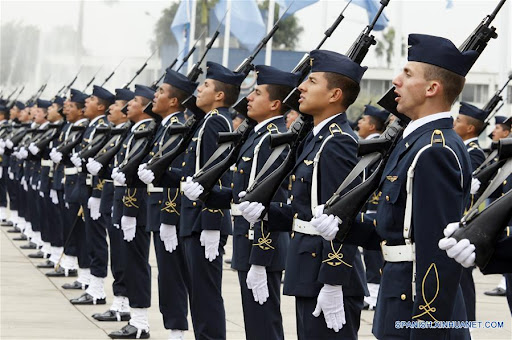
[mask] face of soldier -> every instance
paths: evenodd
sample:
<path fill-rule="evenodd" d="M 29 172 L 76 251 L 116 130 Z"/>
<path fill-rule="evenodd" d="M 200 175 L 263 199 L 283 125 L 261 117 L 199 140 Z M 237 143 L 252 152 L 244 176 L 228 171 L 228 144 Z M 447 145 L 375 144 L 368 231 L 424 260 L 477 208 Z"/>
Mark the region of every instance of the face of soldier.
<path fill-rule="evenodd" d="M 171 102 L 176 101 L 176 98 L 170 98 L 171 94 L 171 85 L 163 83 L 154 94 L 153 104 L 152 111 L 157 114 L 162 115 L 168 113 L 173 113 L 169 112 L 174 104 Z"/>
<path fill-rule="evenodd" d="M 73 123 L 77 121 L 83 117 L 83 110 L 78 108 L 77 104 L 74 102 L 69 102 L 67 106 L 67 112 L 66 117 L 67 121 Z"/>
<path fill-rule="evenodd" d="M 10 109 L 10 118 L 13 119 L 18 118 L 20 111 L 18 107 L 14 106 Z"/>
<path fill-rule="evenodd" d="M 510 131 L 506 129 L 505 128 L 503 124 L 496 124 L 494 131 L 493 129 L 492 137 L 493 135 L 492 140 L 496 142 L 503 138 L 505 138 L 509 137 L 510 133 Z"/>
<path fill-rule="evenodd" d="M 469 138 L 466 137 L 473 131 L 474 131 L 474 126 L 470 124 L 469 123 L 466 115 L 459 114 L 454 121 L 453 126 L 454 131 L 464 140 Z"/>
<path fill-rule="evenodd" d="M 299 108 L 301 112 L 307 113 L 313 116 L 320 116 L 329 104 L 331 100 L 333 91 L 328 89 L 327 85 L 328 83 L 324 75 L 324 72 L 312 72 L 309 76 L 299 87 L 301 93 L 299 101 L 300 105 Z"/>
<path fill-rule="evenodd" d="M 206 112 L 211 111 L 215 102 L 220 99 L 223 100 L 223 92 L 216 92 L 215 87 L 214 80 L 210 79 L 206 79 L 197 89 L 197 96 L 196 105 L 201 109 Z"/>
<path fill-rule="evenodd" d="M 108 120 L 115 125 L 118 125 L 127 121 L 128 119 L 127 117 L 121 110 L 124 106 L 126 103 L 126 101 L 120 100 L 116 100 L 109 108 L 109 114 L 107 117 Z"/>
<path fill-rule="evenodd" d="M 422 107 L 426 100 L 426 92 L 430 84 L 424 77 L 424 72 L 422 63 L 416 62 L 408 62 L 405 66 L 400 74 L 393 79 L 393 85 L 395 85 L 395 93 L 399 96 L 394 100 L 398 103 L 397 108 L 398 112 L 402 113 L 414 120 L 418 118 L 421 111 Z"/>
<path fill-rule="evenodd" d="M 33 119 L 36 124 L 41 124 L 45 122 L 46 122 L 46 110 L 45 110 L 42 108 L 36 108 L 34 111 L 34 115 Z"/>
<path fill-rule="evenodd" d="M 57 121 L 60 120 L 61 116 L 58 112 L 59 108 L 58 104 L 54 103 L 48 108 L 48 113 L 47 117 L 48 121 L 52 122 L 52 123 Z"/>
<path fill-rule="evenodd" d="M 286 117 L 286 125 L 287 129 L 289 129 L 292 123 L 296 120 L 299 115 L 299 113 L 298 112 L 294 110 L 291 110 L 287 112 Z"/>
<path fill-rule="evenodd" d="M 371 134 L 376 132 L 374 123 L 373 125 L 370 118 L 368 115 L 363 115 L 360 120 L 359 118 L 358 125 L 358 132 L 360 137 L 364 139 L 368 137 Z"/>
<path fill-rule="evenodd" d="M 277 114 L 280 107 L 280 101 L 276 100 L 270 100 L 268 89 L 268 85 L 257 85 L 247 98 L 248 102 L 247 108 L 248 110 L 248 116 L 254 120 L 259 123 Z"/>
<path fill-rule="evenodd" d="M 29 108 L 29 120 L 34 120 L 35 113 L 36 113 L 37 108 L 35 105 Z"/>
<path fill-rule="evenodd" d="M 127 111 L 127 118 L 132 121 L 137 122 L 140 118 L 140 117 L 143 113 L 143 106 L 144 108 L 143 101 L 143 97 L 139 96 L 135 96 L 134 99 L 130 100 L 128 104 Z"/>
<path fill-rule="evenodd" d="M 24 108 L 26 109 L 21 110 L 18 117 L 19 121 L 23 123 L 29 121 L 30 117 L 29 112 L 29 108 Z"/>
<path fill-rule="evenodd" d="M 85 109 L 84 116 L 89 119 L 93 119 L 94 118 L 99 114 L 99 110 L 98 105 L 99 107 L 98 99 L 96 96 L 92 95 L 86 99 L 85 104 Z"/>

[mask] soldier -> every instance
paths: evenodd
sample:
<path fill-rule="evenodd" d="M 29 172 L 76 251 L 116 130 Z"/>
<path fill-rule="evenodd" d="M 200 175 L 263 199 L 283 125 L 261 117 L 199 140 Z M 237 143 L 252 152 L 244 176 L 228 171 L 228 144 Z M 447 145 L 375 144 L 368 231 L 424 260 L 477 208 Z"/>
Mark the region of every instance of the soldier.
<path fill-rule="evenodd" d="M 511 132 L 511 126 L 509 122 L 509 124 L 505 124 L 507 117 L 501 116 L 495 116 L 495 128 L 492 133 L 492 140 L 495 142 L 499 141 L 500 139 L 509 137 L 509 136 Z"/>
<path fill-rule="evenodd" d="M 265 221 L 254 226 L 249 224 L 241 215 L 238 209 L 239 193 L 246 190 L 252 183 L 271 154 L 270 135 L 286 131 L 283 100 L 297 84 L 298 79 L 297 75 L 259 64 L 256 68 L 257 76 L 257 86 L 248 97 L 248 116 L 257 122 L 257 124 L 240 150 L 234 171 L 231 189 L 211 192 L 205 204 L 207 208 L 228 208 L 231 204 L 231 214 L 234 218 L 232 269 L 237 269 L 241 290 L 246 339 L 284 339 L 280 306 L 280 289 L 282 273 L 285 263 L 288 237 L 287 233 L 269 232 Z M 183 192 L 190 200 L 195 201 L 204 190 L 200 184 L 191 182 L 189 177 Z M 277 202 L 286 202 L 286 191 L 282 188 L 275 198 Z M 284 153 L 266 173 L 270 173 L 284 158 Z"/>
<path fill-rule="evenodd" d="M 348 124 L 345 111 L 356 99 L 360 90 L 359 83 L 366 69 L 343 55 L 334 52 L 322 50 L 314 50 L 309 54 L 313 72 L 299 87 L 301 94 L 299 102 L 301 111 L 313 116 L 314 128 L 307 136 L 299 152 L 292 174 L 291 205 L 273 202 L 269 208 L 267 216 L 271 230 L 285 230 L 290 227 L 293 231 L 288 250 L 283 294 L 295 296 L 298 339 L 356 339 L 360 321 L 360 315 L 366 290 L 364 279 L 364 272 L 359 252 L 356 246 L 345 245 L 337 241 L 325 241 L 310 222 L 317 207 L 326 202 L 356 164 L 357 137 Z M 264 208 L 260 202 L 244 202 L 238 205 L 245 219 L 253 223 L 259 219 Z M 323 319 L 318 317 L 323 313 Z"/>
<path fill-rule="evenodd" d="M 5 148 L 4 153 L 0 152 L 1 156 L 0 157 L 1 166 L 0 167 L 0 225 L 4 226 L 8 226 L 7 219 L 7 171 L 6 167 L 7 163 L 3 161 L 5 156 L 4 157 Z M 3 137 L 5 137 L 9 131 L 10 124 L 8 120 L 9 118 L 9 111 L 7 107 L 3 105 L 0 105 L 0 137 L 3 141 Z M 0 142 L 0 146 L 2 145 Z"/>

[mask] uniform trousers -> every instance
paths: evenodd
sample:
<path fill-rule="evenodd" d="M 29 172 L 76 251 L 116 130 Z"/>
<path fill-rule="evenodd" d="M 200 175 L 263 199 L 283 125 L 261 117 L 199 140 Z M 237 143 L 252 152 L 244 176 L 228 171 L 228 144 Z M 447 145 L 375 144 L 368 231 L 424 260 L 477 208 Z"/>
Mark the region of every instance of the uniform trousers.
<path fill-rule="evenodd" d="M 108 232 L 110 249 L 110 256 L 111 270 L 114 280 L 112 285 L 113 287 L 113 292 L 114 296 L 122 296 L 126 297 L 127 293 L 125 272 L 124 268 L 126 264 L 121 253 L 121 248 L 123 240 L 123 235 L 122 230 L 117 228 L 112 224 L 112 220 L 110 215 L 106 215 L 107 228 Z"/>
<path fill-rule="evenodd" d="M 68 235 L 64 252 L 66 255 L 78 257 L 78 266 L 83 269 L 90 268 L 91 260 L 88 253 L 85 238 L 85 224 L 82 216 L 77 216 L 81 205 L 77 203 L 68 203 L 69 208 L 66 208 L 65 221 L 65 229 L 64 233 Z"/>
<path fill-rule="evenodd" d="M 18 209 L 18 199 L 17 201 L 18 194 L 17 185 L 14 180 L 12 180 L 9 178 L 6 179 L 7 183 L 7 190 L 9 197 L 9 207 L 11 211 L 17 211 Z M 4 167 L 4 176 L 8 176 L 7 171 L 6 172 Z"/>
<path fill-rule="evenodd" d="M 504 274 L 504 276 L 506 280 L 506 295 L 510 311 L 512 315 L 512 273 L 506 273 L 508 274 Z"/>
<path fill-rule="evenodd" d="M 378 250 L 368 250 L 364 249 L 363 251 L 364 261 L 366 269 L 366 273 L 367 283 L 380 284 L 381 276 L 381 269 L 384 263 L 383 254 L 382 256 L 382 251 Z"/>
<path fill-rule="evenodd" d="M 7 171 L 7 167 L 3 167 L 3 170 L 2 177 L 0 177 L 0 207 L 7 207 L 7 175 L 8 177 Z"/>
<path fill-rule="evenodd" d="M 475 285 L 473 277 L 473 271 L 474 267 L 470 268 L 463 268 L 461 276 L 460 284 L 464 301 L 466 307 L 467 321 L 476 321 L 476 302 Z"/>
<path fill-rule="evenodd" d="M 46 221 L 48 226 L 49 237 L 49 241 L 53 247 L 63 247 L 64 243 L 63 224 L 63 216 L 60 212 L 60 208 L 58 204 L 53 204 L 52 200 L 46 195 L 44 200 L 46 208 L 47 213 L 47 217 Z"/>

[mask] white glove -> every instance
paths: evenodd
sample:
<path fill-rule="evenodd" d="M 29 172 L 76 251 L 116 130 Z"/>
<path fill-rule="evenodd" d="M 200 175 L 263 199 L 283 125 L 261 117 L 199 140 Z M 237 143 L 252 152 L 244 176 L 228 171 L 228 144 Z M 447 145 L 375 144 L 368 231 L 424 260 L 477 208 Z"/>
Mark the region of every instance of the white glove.
<path fill-rule="evenodd" d="M 155 178 L 154 174 L 152 170 L 146 169 L 146 164 L 141 164 L 139 167 L 138 172 L 138 176 L 140 180 L 146 184 L 148 184 L 152 183 Z M 142 169 L 141 166 L 143 165 L 145 166 Z"/>
<path fill-rule="evenodd" d="M 166 250 L 171 253 L 177 248 L 178 244 L 177 232 L 176 231 L 176 226 L 162 223 L 160 226 L 160 237 L 162 241 L 164 244 Z"/>
<path fill-rule="evenodd" d="M 40 190 L 41 186 L 41 182 L 40 179 L 37 183 L 37 190 Z"/>
<path fill-rule="evenodd" d="M 59 203 L 57 191 L 53 189 L 51 189 L 49 195 L 49 196 L 51 199 L 53 204 L 57 205 Z"/>
<path fill-rule="evenodd" d="M 267 282 L 267 275 L 265 266 L 255 265 L 251 265 L 250 269 L 247 275 L 246 283 L 248 288 L 252 290 L 253 296 L 255 301 L 262 305 L 266 302 L 269 296 L 269 292 Z"/>
<path fill-rule="evenodd" d="M 70 158 L 71 162 L 73 163 L 75 167 L 80 168 L 82 164 L 82 161 L 80 157 L 79 157 L 77 153 L 74 153 Z"/>
<path fill-rule="evenodd" d="M 200 241 L 201 245 L 205 247 L 205 258 L 212 262 L 219 254 L 219 250 L 218 250 L 220 242 L 220 230 L 202 230 L 200 237 Z"/>
<path fill-rule="evenodd" d="M 239 204 L 238 207 L 241 212 L 243 217 L 250 223 L 255 223 L 260 220 L 260 217 L 265 208 L 261 203 L 257 202 L 250 202 L 246 201 Z M 239 194 L 239 198 L 241 198 L 245 197 L 246 193 L 245 191 L 241 191 Z"/>
<path fill-rule="evenodd" d="M 61 162 L 63 156 L 61 152 L 58 152 L 54 147 L 50 153 L 50 157 L 53 162 L 57 164 Z"/>
<path fill-rule="evenodd" d="M 474 178 L 472 178 L 471 185 L 470 193 L 473 195 L 477 193 L 481 185 L 481 183 L 478 179 Z"/>
<path fill-rule="evenodd" d="M 5 140 L 0 138 L 0 148 L 5 148 L 6 145 Z"/>
<path fill-rule="evenodd" d="M 95 176 L 97 175 L 103 166 L 103 165 L 92 158 L 89 158 L 86 167 L 89 173 Z"/>
<path fill-rule="evenodd" d="M 114 167 L 112 170 L 111 174 L 111 178 L 114 180 L 115 180 L 118 174 L 119 167 L 118 169 L 118 167 Z"/>
<path fill-rule="evenodd" d="M 122 172 L 118 172 L 116 178 L 117 182 L 118 182 L 123 185 L 126 183 L 126 178 L 124 173 Z"/>
<path fill-rule="evenodd" d="M 136 217 L 122 216 L 121 221 L 121 227 L 124 236 L 123 239 L 128 242 L 132 241 L 135 237 L 136 231 Z"/>
<path fill-rule="evenodd" d="M 147 163 L 141 163 L 138 167 L 138 171 L 145 169 L 146 169 L 147 165 Z"/>
<path fill-rule="evenodd" d="M 31 186 L 32 190 L 36 191 L 37 189 L 37 185 L 35 184 L 31 184 Z"/>
<path fill-rule="evenodd" d="M 44 192 L 40 191 L 39 192 L 39 196 L 42 198 L 46 197 L 44 196 Z"/>
<path fill-rule="evenodd" d="M 28 148 L 30 152 L 34 155 L 37 155 L 39 153 L 40 149 L 33 143 L 31 143 Z"/>
<path fill-rule="evenodd" d="M 101 215 L 99 209 L 100 209 L 100 205 L 101 199 L 96 197 L 90 197 L 88 201 L 88 205 L 87 206 L 90 210 L 90 215 L 92 220 L 98 220 Z"/>
<path fill-rule="evenodd" d="M 18 153 L 20 159 L 26 159 L 28 156 L 28 152 L 26 148 L 25 147 L 21 147 Z"/>
<path fill-rule="evenodd" d="M 4 155 L 5 153 L 5 148 L 4 147 L 0 147 L 0 155 Z"/>
<path fill-rule="evenodd" d="M 330 241 L 334 239 L 336 235 L 339 230 L 339 220 L 336 216 L 332 215 L 327 215 L 323 213 L 324 205 L 319 205 L 315 210 L 314 218 L 311 221 L 311 223 L 325 240 Z"/>
<path fill-rule="evenodd" d="M 14 174 L 11 170 L 10 172 L 10 168 L 9 167 L 8 174 L 10 180 L 14 180 Z"/>
<path fill-rule="evenodd" d="M 456 262 L 460 263 L 463 267 L 468 268 L 474 266 L 476 257 L 475 246 L 467 239 L 463 239 L 457 242 L 457 240 L 450 237 L 459 227 L 459 222 L 455 222 L 447 225 L 443 232 L 444 232 L 445 238 L 443 238 L 439 241 L 438 245 L 441 250 L 446 250 L 448 257 L 455 259 Z"/>
<path fill-rule="evenodd" d="M 192 176 L 191 178 L 190 176 L 186 178 L 186 181 L 183 186 L 183 191 L 189 200 L 193 201 L 197 200 L 202 193 L 203 193 L 204 189 L 202 185 L 198 183 L 193 181 Z"/>
<path fill-rule="evenodd" d="M 5 145 L 8 149 L 12 149 L 13 147 L 13 142 L 9 139 L 5 141 Z"/>
<path fill-rule="evenodd" d="M 20 182 L 22 185 L 24 190 L 27 191 L 28 191 L 28 187 L 25 177 L 23 176 L 20 181 Z"/>
<path fill-rule="evenodd" d="M 346 322 L 344 307 L 342 285 L 332 285 L 324 284 L 317 298 L 317 303 L 314 311 L 312 314 L 317 317 L 323 312 L 327 327 L 337 332 L 341 329 Z"/>

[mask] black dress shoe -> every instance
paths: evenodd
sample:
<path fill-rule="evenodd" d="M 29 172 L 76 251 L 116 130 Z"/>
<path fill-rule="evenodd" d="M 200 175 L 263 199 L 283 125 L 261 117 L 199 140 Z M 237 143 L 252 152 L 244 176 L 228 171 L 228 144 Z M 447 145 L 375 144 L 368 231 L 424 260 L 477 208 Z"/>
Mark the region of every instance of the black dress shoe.
<path fill-rule="evenodd" d="M 55 267 L 55 263 L 49 260 L 46 260 L 46 261 L 42 263 L 37 265 L 36 267 L 39 268 L 53 268 Z"/>
<path fill-rule="evenodd" d="M 51 277 L 65 277 L 66 275 L 66 270 L 61 267 L 57 268 L 59 269 L 45 273 L 46 276 Z M 78 275 L 78 273 L 76 269 L 72 269 L 68 271 L 68 277 L 77 277 Z"/>
<path fill-rule="evenodd" d="M 82 283 L 78 281 L 74 281 L 73 283 L 66 283 L 61 286 L 64 289 L 71 289 L 80 290 L 84 290 L 88 288 L 88 285 L 86 284 L 82 284 Z"/>
<path fill-rule="evenodd" d="M 20 248 L 23 249 L 37 249 L 37 245 L 35 243 L 31 242 L 29 242 L 29 243 L 25 245 L 21 245 Z"/>
<path fill-rule="evenodd" d="M 35 253 L 28 254 L 28 257 L 31 258 L 41 258 L 41 259 L 45 258 L 45 257 L 44 253 L 40 250 Z"/>
<path fill-rule="evenodd" d="M 111 332 L 109 335 L 110 338 L 115 339 L 146 339 L 150 338 L 150 336 L 149 332 L 144 330 L 140 330 L 140 334 L 138 334 L 139 330 L 139 329 L 129 324 L 125 326 L 121 329 L 122 330 Z M 136 336 L 139 335 L 139 337 Z"/>
<path fill-rule="evenodd" d="M 227 258 L 223 261 L 227 264 L 231 264 L 232 263 L 232 259 L 231 258 Z"/>
<path fill-rule="evenodd" d="M 14 227 L 8 230 L 6 231 L 9 233 L 21 233 L 21 229 L 17 227 Z"/>
<path fill-rule="evenodd" d="M 129 321 L 130 319 L 130 313 L 128 312 L 121 312 L 110 310 L 107 311 L 103 313 L 96 313 L 91 316 L 98 321 Z"/>
<path fill-rule="evenodd" d="M 95 299 L 94 297 L 87 293 L 83 293 L 80 297 L 74 299 L 70 299 L 70 302 L 75 305 L 93 305 L 106 304 L 106 298 L 99 299 Z"/>
<path fill-rule="evenodd" d="M 15 241 L 24 241 L 28 240 L 27 236 L 24 234 L 22 234 L 18 237 L 16 237 L 11 240 Z"/>
<path fill-rule="evenodd" d="M 0 226 L 5 227 L 12 227 L 14 225 L 12 221 L 3 220 L 0 222 Z"/>
<path fill-rule="evenodd" d="M 485 295 L 492 296 L 506 296 L 506 290 L 500 287 L 497 287 L 489 291 L 484 292 Z"/>
<path fill-rule="evenodd" d="M 363 310 L 368 310 L 370 311 L 375 310 L 376 306 L 370 306 L 365 300 L 363 303 Z"/>

